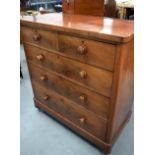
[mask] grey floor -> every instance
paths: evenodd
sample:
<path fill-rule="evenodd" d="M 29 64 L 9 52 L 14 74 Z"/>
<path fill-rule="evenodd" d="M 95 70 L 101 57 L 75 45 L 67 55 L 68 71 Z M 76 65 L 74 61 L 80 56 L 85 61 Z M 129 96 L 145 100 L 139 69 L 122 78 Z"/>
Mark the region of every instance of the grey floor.
<path fill-rule="evenodd" d="M 31 86 L 25 58 L 23 47 L 21 45 L 21 54 L 20 56 L 23 75 L 24 75 L 24 79 L 20 81 L 21 87 L 21 96 L 20 100 L 21 106 L 20 105 L 21 112 L 20 110 L 21 116 L 21 125 L 20 123 L 21 129 L 21 141 L 20 139 L 21 147 L 21 155 L 103 155 L 102 151 L 98 149 L 83 139 L 79 136 L 72 132 L 62 125 L 44 113 L 35 108 L 33 102 L 33 94 Z M 133 140 L 134 138 L 133 115 L 130 120 L 130 121 L 114 146 L 111 155 L 134 155 L 134 147 Z"/>

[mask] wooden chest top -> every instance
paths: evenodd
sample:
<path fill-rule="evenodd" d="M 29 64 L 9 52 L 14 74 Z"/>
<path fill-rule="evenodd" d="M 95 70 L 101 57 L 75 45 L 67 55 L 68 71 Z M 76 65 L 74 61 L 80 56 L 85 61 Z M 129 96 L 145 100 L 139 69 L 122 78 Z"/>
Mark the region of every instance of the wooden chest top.
<path fill-rule="evenodd" d="M 84 37 L 100 40 L 107 41 L 105 42 L 120 43 L 127 42 L 133 39 L 134 33 L 134 25 L 133 21 L 129 21 L 125 20 L 115 19 L 100 17 L 89 16 L 79 15 L 71 15 L 59 13 L 51 13 L 53 14 L 37 15 L 35 19 L 31 16 L 27 16 L 21 17 L 21 25 L 25 25 L 29 26 L 38 27 L 55 31 L 59 31 L 63 32 L 76 34 L 80 35 Z"/>

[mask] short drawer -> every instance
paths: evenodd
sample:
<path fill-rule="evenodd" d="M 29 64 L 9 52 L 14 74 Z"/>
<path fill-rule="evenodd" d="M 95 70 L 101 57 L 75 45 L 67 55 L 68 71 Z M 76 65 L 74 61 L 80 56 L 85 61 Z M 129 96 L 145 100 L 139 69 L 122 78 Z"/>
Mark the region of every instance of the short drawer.
<path fill-rule="evenodd" d="M 90 91 L 89 90 L 85 88 L 75 84 L 61 77 L 54 74 L 50 74 L 49 70 L 48 70 L 44 68 L 42 69 L 31 64 L 29 66 L 30 71 L 31 79 L 40 85 L 47 88 L 49 90 L 55 91 L 57 93 L 69 99 L 91 111 L 98 115 L 99 115 L 107 119 L 108 115 L 109 105 L 109 98 L 107 98 L 94 92 Z"/>
<path fill-rule="evenodd" d="M 57 38 L 56 40 L 57 36 L 56 33 L 49 31 L 42 30 L 38 29 L 34 29 L 26 27 L 22 27 L 21 29 L 23 38 L 23 41 L 30 43 L 32 43 L 38 45 L 38 46 L 50 49 L 57 49 Z"/>
<path fill-rule="evenodd" d="M 95 67 L 90 66 L 76 61 L 63 57 L 53 53 L 46 52 L 46 51 L 32 46 L 28 46 L 26 45 L 25 47 L 28 60 L 42 67 L 45 67 L 51 70 L 64 76 L 69 79 L 79 83 L 80 84 L 84 85 L 104 95 L 110 97 L 111 93 L 112 77 L 112 72 L 111 72 L 104 70 L 99 69 Z"/>
<path fill-rule="evenodd" d="M 78 106 L 71 101 L 61 96 L 56 93 L 47 90 L 42 87 L 41 87 L 35 83 L 31 83 L 33 84 L 35 98 L 47 106 L 61 115 L 79 126 L 85 130 L 91 133 L 97 137 L 103 140 L 105 139 L 105 135 L 106 129 L 107 121 L 98 117 L 94 114 Z"/>
<path fill-rule="evenodd" d="M 83 62 L 89 64 L 103 68 L 108 70 L 113 71 L 115 55 L 115 46 L 113 45 L 99 42 L 75 37 L 64 35 L 58 35 L 59 52 L 67 56 Z"/>

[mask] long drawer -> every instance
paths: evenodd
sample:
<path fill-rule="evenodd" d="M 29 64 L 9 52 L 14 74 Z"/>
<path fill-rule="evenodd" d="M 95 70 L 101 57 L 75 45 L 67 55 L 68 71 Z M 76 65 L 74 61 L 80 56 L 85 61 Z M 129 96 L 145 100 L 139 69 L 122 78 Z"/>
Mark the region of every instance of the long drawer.
<path fill-rule="evenodd" d="M 54 74 L 51 74 L 50 71 L 44 68 L 35 67 L 33 64 L 29 64 L 30 76 L 31 74 L 31 80 L 36 82 L 49 90 L 50 90 L 54 91 L 63 96 L 69 99 L 91 111 L 105 118 L 107 118 L 109 107 L 109 98 L 107 98 L 94 92 L 90 91 L 89 90 L 85 88 L 75 84 L 61 77 Z"/>
<path fill-rule="evenodd" d="M 23 39 L 26 42 L 28 42 L 36 45 L 42 47 L 56 50 L 58 48 L 57 45 L 58 47 L 57 42 L 57 37 L 56 33 L 49 31 L 42 30 L 38 29 L 34 29 L 26 27 L 21 27 Z"/>
<path fill-rule="evenodd" d="M 79 126 L 87 131 L 91 133 L 97 137 L 103 140 L 105 139 L 105 135 L 106 129 L 107 121 L 98 117 L 94 114 L 76 105 L 76 104 L 69 100 L 52 91 L 49 91 L 43 87 L 34 82 L 33 81 L 33 86 L 35 98 L 47 106 L 52 109 L 66 118 Z"/>
<path fill-rule="evenodd" d="M 104 70 L 99 69 L 95 67 L 90 66 L 76 61 L 66 58 L 63 57 L 53 53 L 50 53 L 46 51 L 36 47 L 28 45 L 25 45 L 27 58 L 28 58 L 28 61 L 30 61 L 41 67 L 45 67 L 53 71 L 63 75 L 65 77 L 78 82 L 97 91 L 98 92 L 108 97 L 110 97 L 111 93 L 112 77 L 112 72 L 111 72 Z"/>
<path fill-rule="evenodd" d="M 61 35 L 58 35 L 58 42 L 59 52 L 69 57 L 83 62 L 87 64 L 90 64 L 96 66 L 113 71 L 114 62 L 115 54 L 115 46 L 113 45 L 108 44 L 90 40 L 70 36 L 66 35 L 59 34 Z"/>

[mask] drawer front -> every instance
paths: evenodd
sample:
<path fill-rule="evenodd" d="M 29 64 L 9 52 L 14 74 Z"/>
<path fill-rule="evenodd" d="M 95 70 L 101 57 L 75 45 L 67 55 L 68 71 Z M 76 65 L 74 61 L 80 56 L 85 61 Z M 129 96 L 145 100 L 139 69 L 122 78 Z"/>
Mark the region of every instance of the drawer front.
<path fill-rule="evenodd" d="M 85 63 L 89 64 L 113 71 L 115 54 L 115 46 L 113 45 L 108 44 L 94 41 L 83 39 L 78 38 L 69 36 L 62 35 L 58 35 L 59 52 L 67 56 L 81 61 Z"/>
<path fill-rule="evenodd" d="M 109 104 L 109 99 L 103 96 L 88 90 L 83 87 L 81 87 L 61 77 L 54 74 L 50 74 L 48 70 L 44 68 L 42 69 L 33 65 L 30 64 L 29 67 L 32 81 L 34 81 L 41 85 L 41 86 L 45 87 L 49 90 L 55 91 L 57 93 L 73 101 L 78 104 L 95 113 L 107 119 Z"/>
<path fill-rule="evenodd" d="M 45 67 L 66 77 L 67 78 L 71 79 L 80 83 L 81 84 L 93 89 L 106 96 L 110 97 L 111 92 L 112 78 L 112 73 L 107 71 L 103 70 L 84 64 L 62 57 L 56 54 L 47 52 L 41 49 L 31 46 L 25 46 L 27 56 L 28 60 L 42 67 Z"/>
<path fill-rule="evenodd" d="M 102 119 L 98 117 L 94 114 L 90 112 L 85 110 L 85 109 L 78 106 L 76 104 L 69 100 L 51 91 L 49 91 L 43 87 L 33 82 L 32 84 L 33 84 L 35 98 L 55 111 L 71 121 L 87 131 L 91 133 L 97 137 L 104 140 L 105 139 L 106 125 L 106 120 Z"/>
<path fill-rule="evenodd" d="M 27 42 L 35 44 L 41 47 L 42 47 L 50 49 L 57 49 L 57 37 L 56 33 L 48 31 L 40 30 L 38 29 L 34 29 L 26 27 L 23 27 L 21 28 L 24 41 Z"/>

